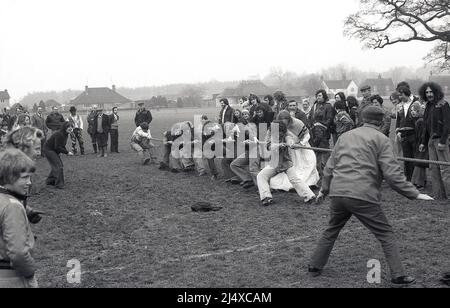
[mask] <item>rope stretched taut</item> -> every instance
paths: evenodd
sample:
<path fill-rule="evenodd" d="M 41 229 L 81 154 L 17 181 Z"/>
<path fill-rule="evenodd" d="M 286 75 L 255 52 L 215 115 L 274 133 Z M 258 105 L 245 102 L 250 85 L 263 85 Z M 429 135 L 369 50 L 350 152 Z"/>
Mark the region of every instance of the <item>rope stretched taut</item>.
<path fill-rule="evenodd" d="M 408 158 L 402 157 L 397 157 L 397 160 L 407 162 L 417 163 L 426 164 L 432 164 L 437 165 L 450 166 L 450 162 L 437 161 L 427 160 Z M 302 149 L 311 150 L 318 152 L 327 152 L 331 153 L 332 149 L 319 148 L 315 147 L 308 147 L 299 145 L 295 145 L 294 148 L 298 149 Z"/>

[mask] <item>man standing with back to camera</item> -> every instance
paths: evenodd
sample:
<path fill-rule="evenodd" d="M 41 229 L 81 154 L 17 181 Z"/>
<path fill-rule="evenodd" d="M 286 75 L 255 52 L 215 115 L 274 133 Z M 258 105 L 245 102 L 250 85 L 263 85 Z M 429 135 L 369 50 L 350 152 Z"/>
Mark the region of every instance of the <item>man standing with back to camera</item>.
<path fill-rule="evenodd" d="M 415 279 L 406 275 L 401 260 L 393 229 L 381 208 L 381 186 L 383 178 L 393 190 L 412 200 L 434 200 L 427 195 L 421 194 L 411 183 L 407 181 L 394 154 L 390 139 L 379 130 L 383 124 L 384 112 L 382 108 L 375 106 L 367 106 L 362 112 L 363 126 L 348 132 L 339 138 L 324 170 L 324 176 L 321 190 L 317 198 L 318 203 L 322 202 L 325 196 L 329 195 L 331 199 L 329 223 L 317 245 L 309 266 L 309 273 L 314 277 L 319 276 L 327 262 L 336 240 L 341 230 L 353 215 L 367 228 L 371 231 L 380 242 L 390 269 L 393 285 L 400 286 L 406 286 L 414 283 Z"/>

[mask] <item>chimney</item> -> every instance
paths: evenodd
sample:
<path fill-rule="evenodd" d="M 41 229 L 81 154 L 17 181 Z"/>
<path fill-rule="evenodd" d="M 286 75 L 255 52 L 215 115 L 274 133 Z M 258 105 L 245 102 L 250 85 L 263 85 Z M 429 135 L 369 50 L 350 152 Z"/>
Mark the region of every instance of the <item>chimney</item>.
<path fill-rule="evenodd" d="M 88 86 L 86 84 L 85 89 L 86 93 L 88 90 Z"/>
<path fill-rule="evenodd" d="M 380 73 L 378 76 L 378 79 L 382 79 L 382 77 Z"/>
<path fill-rule="evenodd" d="M 114 85 L 112 85 L 112 91 L 115 92 L 116 92 L 116 86 Z"/>
<path fill-rule="evenodd" d="M 345 71 L 342 75 L 342 79 L 343 81 L 347 80 L 346 74 Z"/>

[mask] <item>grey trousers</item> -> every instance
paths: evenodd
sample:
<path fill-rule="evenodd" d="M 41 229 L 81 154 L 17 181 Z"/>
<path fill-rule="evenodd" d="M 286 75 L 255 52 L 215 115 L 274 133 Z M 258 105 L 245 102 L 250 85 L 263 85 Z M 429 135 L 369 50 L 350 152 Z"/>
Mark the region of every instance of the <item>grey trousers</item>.
<path fill-rule="evenodd" d="M 448 166 L 430 164 L 430 171 L 432 182 L 432 188 L 434 197 L 441 199 L 446 199 L 450 197 L 450 167 Z M 449 142 L 446 142 L 447 148 L 441 151 L 438 148 L 439 139 L 431 139 L 428 146 L 429 152 L 429 159 L 432 160 L 447 162 L 450 162 L 450 149 L 448 148 Z"/>
<path fill-rule="evenodd" d="M 230 165 L 230 168 L 234 174 L 238 176 L 243 182 L 253 181 L 256 186 L 257 184 L 257 176 L 260 171 L 260 157 L 254 158 L 249 158 L 248 153 L 244 153 L 233 161 Z"/>
<path fill-rule="evenodd" d="M 227 180 L 233 179 L 234 180 L 240 180 L 240 178 L 233 172 L 231 168 L 231 163 L 235 160 L 231 158 L 216 158 L 220 163 L 222 170 L 224 174 L 224 178 Z"/>
<path fill-rule="evenodd" d="M 369 202 L 348 198 L 332 198 L 331 200 L 329 224 L 318 243 L 317 247 L 312 256 L 310 266 L 319 269 L 323 269 L 327 262 L 336 240 L 341 230 L 353 214 L 364 226 L 370 230 L 381 243 L 391 274 L 393 278 L 404 276 L 404 269 L 400 260 L 400 256 L 393 230 L 382 210 L 380 205 L 368 203 Z"/>

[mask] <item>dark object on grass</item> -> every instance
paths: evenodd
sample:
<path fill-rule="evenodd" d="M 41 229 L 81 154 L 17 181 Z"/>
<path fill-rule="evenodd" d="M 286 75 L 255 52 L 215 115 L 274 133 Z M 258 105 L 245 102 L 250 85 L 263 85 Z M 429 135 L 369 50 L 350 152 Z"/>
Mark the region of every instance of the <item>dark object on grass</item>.
<path fill-rule="evenodd" d="M 214 206 L 211 203 L 207 202 L 198 202 L 191 206 L 192 211 L 197 212 L 205 212 L 218 211 L 222 209 L 222 207 Z"/>
<path fill-rule="evenodd" d="M 446 273 L 445 274 L 444 272 L 443 277 L 440 281 L 441 283 L 446 285 L 449 286 L 450 286 L 450 272 Z"/>
<path fill-rule="evenodd" d="M 42 214 L 46 214 L 44 212 L 31 210 L 27 214 L 28 219 L 31 224 L 35 224 L 39 223 L 42 219 Z"/>

